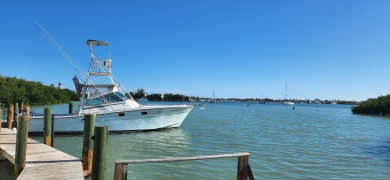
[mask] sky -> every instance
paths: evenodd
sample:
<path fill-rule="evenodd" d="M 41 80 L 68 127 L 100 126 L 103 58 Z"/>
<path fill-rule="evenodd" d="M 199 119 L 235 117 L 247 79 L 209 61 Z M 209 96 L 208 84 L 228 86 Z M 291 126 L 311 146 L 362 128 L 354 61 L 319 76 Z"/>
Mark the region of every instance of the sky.
<path fill-rule="evenodd" d="M 108 1 L 104 0 L 84 1 L 71 0 L 67 1 L 17 1 L 3 0 L 0 4 L 0 75 L 20 78 L 31 81 L 41 82 L 46 85 L 62 83 L 62 87 L 74 90 L 72 79 L 78 73 L 50 43 L 35 22 L 39 22 L 82 70 L 87 73 L 90 58 L 86 42 L 89 38 L 110 42 L 107 51 L 102 57 L 112 57 L 112 72 L 125 88 L 132 91 L 142 88 L 148 93 L 177 93 L 190 96 L 213 97 L 213 90 L 216 98 L 261 98 L 284 99 L 287 84 L 287 97 L 293 99 L 350 100 L 360 101 L 390 94 L 390 1 L 386 0 L 188 0 L 146 0 Z"/>

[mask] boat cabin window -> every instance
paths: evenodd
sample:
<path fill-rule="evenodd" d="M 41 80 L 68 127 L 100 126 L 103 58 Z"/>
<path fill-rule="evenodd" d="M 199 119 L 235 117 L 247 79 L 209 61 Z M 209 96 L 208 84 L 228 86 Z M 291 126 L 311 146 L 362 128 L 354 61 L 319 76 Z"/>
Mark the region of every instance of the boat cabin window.
<path fill-rule="evenodd" d="M 118 92 L 114 92 L 116 93 L 109 93 L 102 96 L 97 97 L 89 99 L 88 98 L 84 106 L 92 106 L 101 104 L 105 104 L 106 102 L 111 103 L 122 101 L 127 98 L 124 95 Z"/>

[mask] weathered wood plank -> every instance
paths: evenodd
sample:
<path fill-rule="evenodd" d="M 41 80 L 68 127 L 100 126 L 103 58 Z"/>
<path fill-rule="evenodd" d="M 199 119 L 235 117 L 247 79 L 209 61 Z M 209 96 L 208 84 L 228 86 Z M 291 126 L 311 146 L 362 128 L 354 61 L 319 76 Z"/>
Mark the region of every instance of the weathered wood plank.
<path fill-rule="evenodd" d="M 25 167 L 19 176 L 18 179 L 75 179 L 84 179 L 81 160 L 77 158 L 46 145 L 42 144 L 37 141 L 30 139 L 28 139 L 26 158 L 26 165 Z M 9 161 L 14 164 L 15 160 L 16 133 L 11 130 L 3 128 L 1 132 L 0 145 L 0 150 L 1 156 L 5 157 Z"/>
<path fill-rule="evenodd" d="M 213 159 L 226 158 L 237 157 L 246 156 L 250 156 L 250 153 L 245 152 L 243 153 L 226 154 L 218 155 L 201 156 L 189 157 L 182 157 L 170 158 L 156 159 L 152 159 L 134 160 L 125 160 L 115 161 L 116 164 L 123 164 L 142 163 L 147 163 L 166 162 L 180 161 L 197 160 Z"/>

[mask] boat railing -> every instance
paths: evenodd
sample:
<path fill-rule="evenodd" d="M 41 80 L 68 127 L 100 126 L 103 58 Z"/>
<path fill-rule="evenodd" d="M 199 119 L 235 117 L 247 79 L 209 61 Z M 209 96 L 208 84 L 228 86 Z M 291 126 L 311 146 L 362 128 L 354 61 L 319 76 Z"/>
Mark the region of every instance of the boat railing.
<path fill-rule="evenodd" d="M 237 180 L 246 180 L 249 178 L 250 180 L 254 180 L 254 177 L 249 164 L 249 159 L 250 153 L 246 152 L 242 152 L 240 153 L 229 154 L 211 155 L 205 156 L 183 157 L 164 158 L 160 159 L 152 159 L 130 160 L 123 160 L 115 161 L 115 169 L 114 180 L 123 180 L 127 179 L 128 164 L 145 163 L 151 163 L 172 162 L 180 161 L 201 160 L 214 159 L 227 158 L 238 157 L 237 174 Z"/>

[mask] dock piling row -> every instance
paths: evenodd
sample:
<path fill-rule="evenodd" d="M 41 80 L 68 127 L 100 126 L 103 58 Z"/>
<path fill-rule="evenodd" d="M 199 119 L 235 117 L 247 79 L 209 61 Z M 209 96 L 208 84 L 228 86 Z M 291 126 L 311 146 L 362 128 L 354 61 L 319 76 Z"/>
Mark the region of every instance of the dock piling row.
<path fill-rule="evenodd" d="M 93 180 L 106 179 L 106 160 L 108 136 L 108 126 L 95 126 L 96 116 L 95 114 L 84 114 L 84 130 L 82 156 L 82 167 L 84 171 L 84 177 L 89 177 Z M 254 179 L 251 168 L 249 165 L 249 159 L 250 153 L 243 153 L 216 155 L 193 157 L 185 157 L 161 159 L 129 160 L 116 161 L 115 166 L 114 179 L 127 179 L 128 164 L 139 163 L 147 163 L 170 162 L 176 161 L 199 160 L 225 158 L 234 157 L 238 157 L 237 172 L 237 180 Z M 26 158 L 28 135 L 28 128 L 30 117 L 30 110 L 29 106 L 22 106 L 19 111 L 18 104 L 10 104 L 8 110 L 7 128 L 12 129 L 12 119 L 16 113 L 19 115 L 17 119 L 18 129 L 16 135 L 16 142 L 14 164 L 14 179 L 17 179 L 19 175 L 26 166 Z M 44 108 L 44 143 L 48 146 L 53 146 L 54 134 L 54 117 L 51 108 Z M 71 113 L 72 105 L 69 103 L 69 113 Z M 1 107 L 0 109 L 0 115 L 2 112 Z M 76 160 L 80 163 L 79 159 Z"/>

